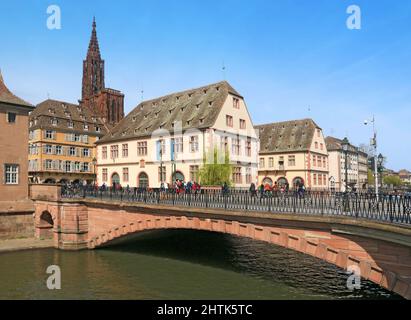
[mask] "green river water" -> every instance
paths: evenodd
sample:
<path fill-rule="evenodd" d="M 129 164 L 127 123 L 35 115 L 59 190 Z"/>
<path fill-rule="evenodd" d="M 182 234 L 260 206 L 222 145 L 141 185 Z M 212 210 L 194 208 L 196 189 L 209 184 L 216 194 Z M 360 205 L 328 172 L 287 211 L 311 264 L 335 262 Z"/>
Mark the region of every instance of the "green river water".
<path fill-rule="evenodd" d="M 346 284 L 348 275 L 336 267 L 309 256 L 262 242 L 220 234 L 195 231 L 169 230 L 171 231 L 155 231 L 140 235 L 129 242 L 93 251 L 65 252 L 52 249 L 33 250 L 0 254 L 0 299 L 398 299 L 398 297 L 367 281 L 362 281 L 362 290 L 348 291 Z M 46 270 L 49 265 L 58 265 L 61 270 L 61 290 L 48 290 L 46 284 L 47 277 Z"/>

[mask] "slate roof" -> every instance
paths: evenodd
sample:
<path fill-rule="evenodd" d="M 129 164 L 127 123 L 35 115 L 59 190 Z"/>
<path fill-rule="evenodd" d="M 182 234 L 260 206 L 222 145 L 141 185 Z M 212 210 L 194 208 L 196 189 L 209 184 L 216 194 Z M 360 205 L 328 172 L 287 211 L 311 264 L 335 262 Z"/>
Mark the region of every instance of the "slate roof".
<path fill-rule="evenodd" d="M 193 128 L 202 129 L 208 128 L 213 126 L 229 93 L 242 98 L 242 97 L 226 80 L 218 83 L 212 84 L 198 88 L 170 94 L 162 97 L 142 102 L 133 110 L 117 125 L 111 131 L 111 133 L 102 138 L 98 143 L 103 143 L 135 138 L 149 137 L 155 130 L 164 129 L 171 133 L 174 132 L 176 122 L 181 121 L 182 131 Z"/>
<path fill-rule="evenodd" d="M 6 86 L 3 79 L 2 75 L 0 70 L 0 102 L 21 106 L 33 108 L 34 106 L 31 104 L 14 95 Z"/>
<path fill-rule="evenodd" d="M 78 132 L 86 134 L 94 134 L 100 136 L 102 136 L 107 133 L 107 129 L 101 119 L 95 115 L 88 109 L 75 104 L 73 104 L 62 101 L 48 99 L 37 105 L 35 109 L 31 113 L 29 118 L 32 125 L 29 130 L 33 130 L 38 128 L 47 129 Z M 58 122 L 56 126 L 51 125 L 51 119 L 56 119 Z M 89 130 L 84 130 L 84 124 L 88 124 Z M 68 126 L 70 121 L 73 122 L 73 129 Z M 96 126 L 100 127 L 100 132 L 96 132 Z"/>
<path fill-rule="evenodd" d="M 342 141 L 342 139 L 340 139 L 333 137 L 329 136 L 325 138 L 326 146 L 328 151 L 341 151 L 342 149 L 342 145 L 341 147 Z M 357 152 L 358 154 L 358 148 L 355 146 L 351 144 L 349 150 L 353 152 Z"/>
<path fill-rule="evenodd" d="M 255 126 L 255 129 L 258 131 L 260 140 L 260 154 L 282 153 L 289 152 L 301 152 L 310 150 L 316 129 L 321 129 L 312 119 L 303 119 L 301 120 L 297 120 L 273 123 Z"/>

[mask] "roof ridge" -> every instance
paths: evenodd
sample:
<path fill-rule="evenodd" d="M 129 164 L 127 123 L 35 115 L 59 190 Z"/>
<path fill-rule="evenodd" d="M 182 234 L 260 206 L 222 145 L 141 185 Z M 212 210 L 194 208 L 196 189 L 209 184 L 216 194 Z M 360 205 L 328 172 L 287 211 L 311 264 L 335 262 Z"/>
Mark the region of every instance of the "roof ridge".
<path fill-rule="evenodd" d="M 315 125 L 318 127 L 319 127 L 312 118 L 302 118 L 304 119 L 288 120 L 275 122 L 260 124 L 253 126 L 256 127 L 263 127 L 278 124 L 282 124 L 295 122 L 299 122 L 310 121 Z"/>

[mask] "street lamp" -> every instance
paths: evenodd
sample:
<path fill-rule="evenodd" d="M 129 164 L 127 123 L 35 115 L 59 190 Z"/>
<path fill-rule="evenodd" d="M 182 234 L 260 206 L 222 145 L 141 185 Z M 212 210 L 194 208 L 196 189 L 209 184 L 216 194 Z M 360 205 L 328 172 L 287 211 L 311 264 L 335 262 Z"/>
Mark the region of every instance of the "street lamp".
<path fill-rule="evenodd" d="M 381 187 L 383 187 L 383 181 L 382 170 L 384 159 L 383 155 L 380 153 L 378 156 L 378 173 L 382 172 L 381 173 Z"/>
<path fill-rule="evenodd" d="M 345 155 L 345 192 L 349 191 L 348 190 L 348 151 L 350 143 L 349 142 L 348 137 L 344 138 L 341 144 L 343 150 Z"/>
<path fill-rule="evenodd" d="M 97 180 L 96 171 L 97 159 L 94 157 L 92 160 L 94 175 L 94 180 L 93 187 L 95 187 Z"/>
<path fill-rule="evenodd" d="M 374 162 L 375 190 L 376 198 L 378 202 L 379 196 L 379 192 L 378 173 L 378 165 L 377 160 L 378 162 L 377 155 L 377 133 L 375 125 L 375 117 L 373 116 L 372 120 L 369 122 L 372 122 L 373 126 L 373 137 L 371 140 L 371 145 L 374 149 Z M 365 120 L 364 123 L 364 125 L 368 125 L 369 120 Z"/>

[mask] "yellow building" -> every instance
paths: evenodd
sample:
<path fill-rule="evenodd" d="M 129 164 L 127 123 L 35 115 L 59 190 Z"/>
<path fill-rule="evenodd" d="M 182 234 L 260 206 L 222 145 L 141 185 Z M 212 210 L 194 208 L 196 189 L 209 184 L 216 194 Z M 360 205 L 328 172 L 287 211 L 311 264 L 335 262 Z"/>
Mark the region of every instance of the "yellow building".
<path fill-rule="evenodd" d="M 313 120 L 309 119 L 298 120 L 274 123 L 256 126 L 256 129 L 259 134 L 260 141 L 258 182 L 264 184 L 277 185 L 279 189 L 282 187 L 294 189 L 303 184 L 307 189 L 318 190 L 324 190 L 329 188 L 329 171 L 328 154 L 322 130 Z"/>
<path fill-rule="evenodd" d="M 29 177 L 32 182 L 37 183 L 82 183 L 84 180 L 91 184 L 95 179 L 95 175 L 96 149 L 95 144 L 107 131 L 103 123 L 86 108 L 81 108 L 80 106 L 60 101 L 50 100 L 46 100 L 38 105 L 30 115 L 29 124 Z"/>

